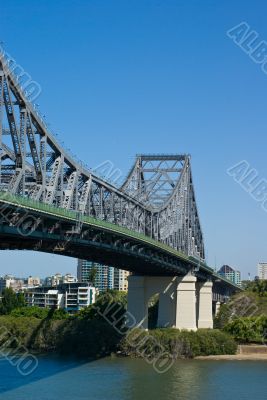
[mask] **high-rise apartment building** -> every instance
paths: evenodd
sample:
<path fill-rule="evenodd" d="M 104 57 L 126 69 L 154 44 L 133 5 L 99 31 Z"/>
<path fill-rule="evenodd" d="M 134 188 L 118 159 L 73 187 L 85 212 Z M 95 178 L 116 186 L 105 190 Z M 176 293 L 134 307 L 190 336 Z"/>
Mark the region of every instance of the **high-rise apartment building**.
<path fill-rule="evenodd" d="M 240 271 L 235 270 L 231 267 L 227 265 L 223 265 L 218 272 L 218 274 L 222 276 L 236 284 L 236 285 L 241 286 L 241 276 Z"/>
<path fill-rule="evenodd" d="M 101 291 L 114 288 L 114 269 L 115 268 L 85 260 L 78 260 L 77 277 L 79 282 L 90 282 L 90 276 L 91 272 L 94 267 L 97 271 L 94 284 L 96 288 L 97 288 Z"/>
<path fill-rule="evenodd" d="M 258 276 L 260 280 L 267 280 L 267 262 L 259 262 L 257 268 L 257 276 Z"/>
<path fill-rule="evenodd" d="M 127 280 L 129 273 L 128 271 L 124 271 L 119 269 L 93 262 L 84 260 L 78 260 L 77 277 L 79 282 L 89 282 L 92 270 L 94 267 L 97 271 L 94 284 L 99 291 L 103 291 L 109 289 L 114 289 L 122 291 L 128 291 L 128 280 Z"/>

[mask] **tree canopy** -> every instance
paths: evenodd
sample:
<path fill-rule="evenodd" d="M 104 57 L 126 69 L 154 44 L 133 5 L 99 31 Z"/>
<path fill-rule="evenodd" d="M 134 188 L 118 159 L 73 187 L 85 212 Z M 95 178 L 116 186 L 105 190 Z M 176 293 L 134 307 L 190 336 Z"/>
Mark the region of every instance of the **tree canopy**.
<path fill-rule="evenodd" d="M 10 314 L 13 309 L 17 308 L 26 306 L 25 305 L 25 299 L 23 293 L 16 294 L 12 288 L 5 288 L 2 293 L 2 299 L 0 305 L 0 314 Z"/>

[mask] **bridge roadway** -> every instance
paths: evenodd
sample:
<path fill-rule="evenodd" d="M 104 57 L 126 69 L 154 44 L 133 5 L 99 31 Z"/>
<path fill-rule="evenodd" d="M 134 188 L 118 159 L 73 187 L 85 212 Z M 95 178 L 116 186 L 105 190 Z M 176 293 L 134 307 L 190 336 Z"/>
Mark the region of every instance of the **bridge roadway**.
<path fill-rule="evenodd" d="M 81 216 L 76 212 L 60 208 L 24 197 L 12 195 L 6 192 L 0 192 L 0 249 L 32 250 L 91 260 L 97 262 L 106 264 L 146 276 L 184 276 L 192 269 L 198 280 L 211 280 L 217 288 L 217 293 L 231 293 L 241 289 L 232 282 L 220 276 L 209 266 L 193 257 L 185 255 L 170 247 L 147 236 L 112 223 L 86 216 Z"/>

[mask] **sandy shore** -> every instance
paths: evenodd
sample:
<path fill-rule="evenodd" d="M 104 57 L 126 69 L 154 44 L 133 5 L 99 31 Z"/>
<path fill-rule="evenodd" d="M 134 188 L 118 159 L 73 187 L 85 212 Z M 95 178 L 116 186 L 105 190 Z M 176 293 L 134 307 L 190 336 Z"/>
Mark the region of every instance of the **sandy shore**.
<path fill-rule="evenodd" d="M 267 354 L 237 354 L 235 355 L 217 355 L 205 356 L 201 356 L 195 357 L 195 359 L 204 360 L 232 360 L 241 361 L 246 360 L 263 361 L 267 361 Z"/>

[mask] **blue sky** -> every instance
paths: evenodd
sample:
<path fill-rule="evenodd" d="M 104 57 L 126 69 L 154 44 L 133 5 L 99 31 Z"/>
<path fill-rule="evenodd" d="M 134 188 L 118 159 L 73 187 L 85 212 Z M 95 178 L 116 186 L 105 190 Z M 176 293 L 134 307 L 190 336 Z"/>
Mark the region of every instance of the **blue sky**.
<path fill-rule="evenodd" d="M 227 169 L 241 160 L 245 160 L 258 171 L 260 178 L 266 178 L 267 75 L 226 35 L 226 31 L 244 20 L 258 33 L 261 40 L 267 40 L 266 12 L 267 5 L 260 1 L 230 1 L 128 0 L 56 1 L 10 0 L 1 4 L 0 37 L 6 49 L 42 87 L 42 92 L 37 101 L 50 124 L 67 146 L 91 167 L 109 159 L 126 174 L 132 163 L 136 153 L 191 153 L 193 176 L 209 264 L 219 267 L 225 263 L 239 269 L 245 279 L 249 270 L 254 277 L 258 261 L 267 259 L 266 231 L 267 214 L 251 196 L 226 173 Z M 1 252 L 0 273 L 12 273 L 18 275 L 35 274 L 45 276 L 55 272 L 76 272 L 76 260 L 57 256 L 22 252 Z"/>

